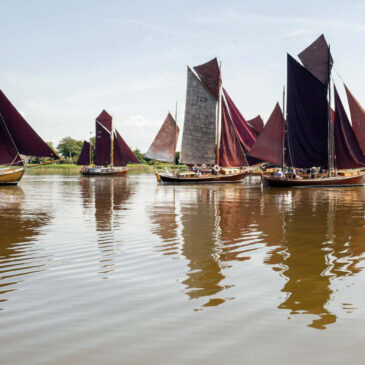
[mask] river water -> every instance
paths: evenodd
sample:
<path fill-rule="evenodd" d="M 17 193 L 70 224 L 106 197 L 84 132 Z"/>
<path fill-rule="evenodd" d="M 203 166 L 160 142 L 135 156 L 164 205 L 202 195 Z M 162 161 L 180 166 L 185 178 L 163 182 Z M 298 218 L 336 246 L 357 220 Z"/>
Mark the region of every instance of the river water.
<path fill-rule="evenodd" d="M 191 186 L 157 185 L 153 174 L 140 174 L 116 178 L 85 178 L 57 175 L 26 175 L 17 187 L 0 187 L 0 364 L 304 364 L 363 364 L 365 352 L 365 290 L 364 255 L 365 249 L 364 188 L 261 189 L 258 179 L 251 178 L 244 183 Z"/>

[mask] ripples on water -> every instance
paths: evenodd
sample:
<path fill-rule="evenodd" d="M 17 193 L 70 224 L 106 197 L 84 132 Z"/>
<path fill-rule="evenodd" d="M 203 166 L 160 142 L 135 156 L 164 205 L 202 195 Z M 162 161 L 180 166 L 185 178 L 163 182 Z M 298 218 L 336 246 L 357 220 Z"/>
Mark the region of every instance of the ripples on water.
<path fill-rule="evenodd" d="M 329 363 L 362 363 L 364 335 L 363 302 L 364 212 L 365 188 L 327 189 L 264 189 L 252 178 L 251 183 L 203 186 L 158 186 L 152 174 L 119 178 L 80 178 L 76 176 L 41 175 L 25 176 L 19 187 L 0 187 L 0 346 L 3 364 L 128 363 L 281 363 L 322 364 L 324 355 Z"/>

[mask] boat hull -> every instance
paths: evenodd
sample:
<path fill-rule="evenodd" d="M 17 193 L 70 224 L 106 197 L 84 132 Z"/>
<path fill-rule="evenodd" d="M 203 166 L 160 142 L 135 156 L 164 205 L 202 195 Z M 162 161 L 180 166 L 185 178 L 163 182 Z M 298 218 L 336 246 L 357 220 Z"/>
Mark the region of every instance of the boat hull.
<path fill-rule="evenodd" d="M 329 187 L 360 186 L 365 184 L 365 172 L 361 172 L 356 175 L 331 177 L 308 179 L 296 179 L 282 178 L 267 176 L 263 175 L 263 182 L 264 186 L 275 187 Z"/>
<path fill-rule="evenodd" d="M 80 171 L 81 175 L 86 176 L 124 176 L 128 175 L 128 168 L 82 168 Z"/>
<path fill-rule="evenodd" d="M 0 170 L 0 185 L 17 185 L 18 183 L 21 179 L 25 171 L 23 167 L 15 169 L 6 169 Z"/>
<path fill-rule="evenodd" d="M 245 172 L 237 172 L 239 173 L 227 174 L 217 175 L 213 175 L 191 176 L 186 176 L 182 175 L 176 176 L 170 176 L 166 174 L 158 174 L 160 181 L 164 183 L 185 184 L 196 184 L 219 183 L 226 183 L 241 182 L 247 173 Z"/>

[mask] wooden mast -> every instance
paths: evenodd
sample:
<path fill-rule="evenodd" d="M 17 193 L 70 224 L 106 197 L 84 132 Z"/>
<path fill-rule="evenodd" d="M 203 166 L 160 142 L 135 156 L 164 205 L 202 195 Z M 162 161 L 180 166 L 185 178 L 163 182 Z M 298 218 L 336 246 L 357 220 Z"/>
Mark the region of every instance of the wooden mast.
<path fill-rule="evenodd" d="M 220 140 L 219 138 L 220 134 L 221 114 L 221 87 L 222 83 L 221 72 L 221 63 L 220 61 L 219 69 L 219 73 L 218 92 L 218 103 L 217 122 L 216 141 L 216 163 L 219 167 L 220 160 L 219 158 L 220 152 Z"/>
<path fill-rule="evenodd" d="M 332 120 L 331 99 L 331 62 L 330 45 L 328 45 L 328 84 L 327 82 L 328 88 L 328 173 L 329 177 L 332 177 L 333 161 L 333 125 Z"/>
<path fill-rule="evenodd" d="M 285 95 L 286 97 L 285 90 L 285 85 L 283 88 L 283 109 L 282 111 L 284 119 L 284 138 L 282 146 L 282 161 L 281 168 L 283 173 L 284 173 L 285 161 L 285 141 L 286 127 L 286 123 L 285 106 L 286 108 L 285 101 Z"/>
<path fill-rule="evenodd" d="M 113 118 L 111 121 L 111 164 L 112 168 L 114 164 L 114 137 L 113 122 Z"/>

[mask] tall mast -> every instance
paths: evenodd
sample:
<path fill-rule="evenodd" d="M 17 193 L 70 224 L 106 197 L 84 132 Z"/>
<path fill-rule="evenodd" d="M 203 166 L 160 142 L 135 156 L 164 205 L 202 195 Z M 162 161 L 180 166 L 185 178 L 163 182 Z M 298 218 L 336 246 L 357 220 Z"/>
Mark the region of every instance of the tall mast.
<path fill-rule="evenodd" d="M 284 140 L 282 144 L 282 162 L 281 166 L 282 172 L 284 172 L 285 162 L 285 143 L 286 125 L 286 124 L 285 105 L 285 95 L 286 97 L 285 85 L 283 88 L 283 109 L 282 111 L 284 119 Z"/>
<path fill-rule="evenodd" d="M 176 158 L 177 142 L 178 137 L 177 132 L 178 134 L 177 129 L 178 129 L 177 124 L 177 115 L 178 103 L 176 100 L 175 113 L 175 149 L 174 160 L 173 162 L 175 166 L 176 164 Z"/>
<path fill-rule="evenodd" d="M 216 149 L 216 163 L 219 167 L 220 160 L 219 158 L 220 150 L 220 143 L 219 138 L 220 134 L 221 114 L 221 87 L 222 83 L 221 72 L 221 63 L 220 61 L 219 69 L 219 73 L 218 92 L 218 106 L 217 119 L 217 123 L 216 142 L 217 140 Z"/>
<path fill-rule="evenodd" d="M 332 175 L 333 163 L 333 126 L 332 119 L 331 98 L 331 62 L 330 45 L 328 45 L 328 169 L 329 177 L 333 176 Z"/>
<path fill-rule="evenodd" d="M 112 118 L 111 125 L 111 166 L 115 165 L 114 164 L 114 133 L 113 124 L 113 120 Z"/>

